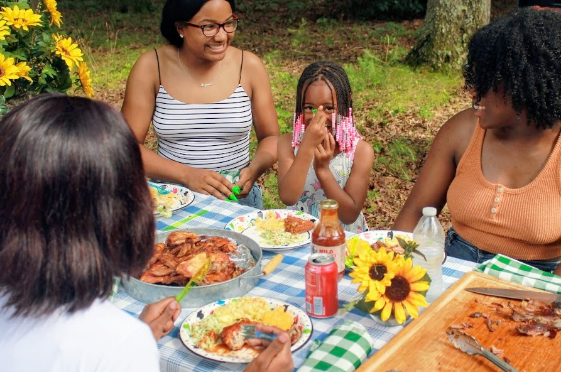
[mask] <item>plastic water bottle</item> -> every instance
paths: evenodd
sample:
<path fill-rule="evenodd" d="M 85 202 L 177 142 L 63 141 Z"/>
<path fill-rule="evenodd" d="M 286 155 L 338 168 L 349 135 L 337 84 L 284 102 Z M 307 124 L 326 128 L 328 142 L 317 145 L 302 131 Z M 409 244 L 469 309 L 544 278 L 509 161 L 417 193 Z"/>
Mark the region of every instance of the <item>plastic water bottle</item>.
<path fill-rule="evenodd" d="M 436 208 L 432 207 L 424 207 L 422 211 L 423 215 L 419 221 L 413 232 L 413 239 L 420 245 L 416 248 L 426 256 L 426 261 L 419 254 L 413 254 L 414 265 L 419 265 L 427 269 L 427 272 L 431 279 L 430 287 L 426 295 L 426 299 L 430 304 L 439 297 L 443 290 L 442 267 L 442 263 L 444 259 L 444 252 L 445 238 L 444 231 L 439 221 L 436 216 L 437 212 Z"/>

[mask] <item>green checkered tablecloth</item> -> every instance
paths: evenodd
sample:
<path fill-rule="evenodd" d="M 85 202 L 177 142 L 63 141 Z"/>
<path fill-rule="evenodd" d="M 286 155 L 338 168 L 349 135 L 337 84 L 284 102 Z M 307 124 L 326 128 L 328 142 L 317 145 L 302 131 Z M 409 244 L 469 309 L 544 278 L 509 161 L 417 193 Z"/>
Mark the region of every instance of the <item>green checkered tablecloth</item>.
<path fill-rule="evenodd" d="M 319 371 L 342 372 L 350 372 L 355 370 L 366 358 L 372 349 L 374 344 L 373 340 L 365 328 L 360 324 L 354 321 L 346 320 L 334 326 L 330 333 L 323 342 L 317 342 L 311 349 L 307 359 L 297 372 L 315 372 Z"/>
<path fill-rule="evenodd" d="M 479 271 L 496 277 L 554 293 L 561 294 L 561 277 L 538 269 L 511 258 L 498 254 L 492 259 L 475 268 Z"/>

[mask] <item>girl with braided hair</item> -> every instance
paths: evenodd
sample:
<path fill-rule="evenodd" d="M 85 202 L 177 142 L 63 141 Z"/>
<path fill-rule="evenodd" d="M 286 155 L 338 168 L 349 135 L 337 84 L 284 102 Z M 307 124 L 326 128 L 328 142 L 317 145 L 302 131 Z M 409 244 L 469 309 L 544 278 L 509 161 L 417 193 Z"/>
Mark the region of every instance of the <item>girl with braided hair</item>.
<path fill-rule="evenodd" d="M 446 252 L 451 256 L 480 263 L 500 254 L 520 260 L 540 269 L 561 275 L 561 225 L 559 219 L 561 206 L 561 14 L 553 11 L 532 9 L 528 7 L 497 20 L 476 32 L 469 43 L 467 64 L 464 72 L 465 84 L 472 97 L 473 106 L 455 115 L 444 124 L 437 135 L 420 174 L 410 195 L 394 224 L 394 229 L 412 231 L 420 217 L 423 206 L 433 206 L 440 210 L 447 204 L 451 216 L 452 226 L 446 239 Z"/>
<path fill-rule="evenodd" d="M 286 133 L 280 137 L 278 145 L 279 166 L 278 171 L 278 187 L 281 200 L 292 209 L 300 210 L 318 217 L 320 201 L 327 198 L 337 200 L 339 204 L 339 217 L 344 230 L 359 233 L 368 229 L 362 211 L 369 183 L 369 173 L 373 163 L 374 155 L 372 147 L 362 139 L 354 125 L 351 89 L 348 78 L 342 67 L 330 62 L 316 62 L 305 68 L 297 84 L 296 107 L 294 116 L 293 133 Z"/>

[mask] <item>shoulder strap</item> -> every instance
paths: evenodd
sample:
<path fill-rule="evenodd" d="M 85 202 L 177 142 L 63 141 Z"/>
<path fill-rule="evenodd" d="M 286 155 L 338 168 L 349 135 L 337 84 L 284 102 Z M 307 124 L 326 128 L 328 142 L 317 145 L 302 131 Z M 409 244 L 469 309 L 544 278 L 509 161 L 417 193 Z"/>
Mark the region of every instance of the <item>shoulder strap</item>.
<path fill-rule="evenodd" d="M 160 86 L 161 84 L 161 79 L 160 72 L 159 59 L 158 54 L 156 48 L 154 48 L 155 53 L 157 61 L 158 70 L 159 84 Z"/>
<path fill-rule="evenodd" d="M 241 56 L 241 63 L 240 68 L 239 79 L 238 86 L 241 82 L 241 78 L 243 65 L 243 50 L 240 52 L 242 53 Z"/>

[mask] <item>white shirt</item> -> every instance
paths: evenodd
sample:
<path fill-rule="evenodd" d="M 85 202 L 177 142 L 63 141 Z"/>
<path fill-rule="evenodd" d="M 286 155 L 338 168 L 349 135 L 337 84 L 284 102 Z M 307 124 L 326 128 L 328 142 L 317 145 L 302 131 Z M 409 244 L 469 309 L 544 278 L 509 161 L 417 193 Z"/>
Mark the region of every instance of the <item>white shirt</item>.
<path fill-rule="evenodd" d="M 59 312 L 50 316 L 38 318 L 26 317 L 9 318 L 14 308 L 5 308 L 6 298 L 0 296 L 0 369 L 5 372 L 94 372 L 155 372 L 159 371 L 159 354 L 157 346 L 149 327 L 136 318 L 117 308 L 109 302 L 98 300 L 89 308 L 71 315 Z"/>

